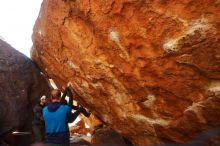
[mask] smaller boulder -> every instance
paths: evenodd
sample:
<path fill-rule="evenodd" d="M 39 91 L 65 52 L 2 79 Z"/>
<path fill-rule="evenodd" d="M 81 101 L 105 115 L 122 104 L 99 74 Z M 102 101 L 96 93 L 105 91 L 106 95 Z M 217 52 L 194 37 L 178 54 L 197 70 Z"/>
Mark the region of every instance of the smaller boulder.
<path fill-rule="evenodd" d="M 102 127 L 100 126 L 99 128 L 95 129 L 92 135 L 92 137 L 91 142 L 92 146 L 113 146 L 111 145 L 118 146 L 131 146 L 132 144 L 126 139 L 118 133 L 109 127 L 104 127 L 106 126 Z"/>

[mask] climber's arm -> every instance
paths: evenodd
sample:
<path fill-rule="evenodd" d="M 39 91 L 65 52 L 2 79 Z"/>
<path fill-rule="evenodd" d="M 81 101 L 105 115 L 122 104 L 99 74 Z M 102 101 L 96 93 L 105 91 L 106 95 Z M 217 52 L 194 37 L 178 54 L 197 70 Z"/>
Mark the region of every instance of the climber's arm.
<path fill-rule="evenodd" d="M 69 111 L 67 115 L 68 121 L 70 123 L 74 121 L 76 121 L 74 120 L 78 117 L 82 110 L 82 108 L 78 108 L 76 112 L 72 113 L 71 114 L 71 110 Z"/>
<path fill-rule="evenodd" d="M 69 98 L 69 105 L 71 108 L 73 105 L 73 95 L 71 91 L 70 90 L 69 88 L 68 92 L 69 90 L 68 94 Z M 72 109 L 73 109 L 74 108 L 72 108 Z M 76 108 L 76 110 L 77 110 L 77 109 Z"/>
<path fill-rule="evenodd" d="M 67 86 L 63 92 L 62 96 L 61 97 L 61 103 L 63 104 L 67 104 L 67 100 L 66 102 L 65 98 L 68 92 L 70 92 L 70 90 L 68 86 Z"/>

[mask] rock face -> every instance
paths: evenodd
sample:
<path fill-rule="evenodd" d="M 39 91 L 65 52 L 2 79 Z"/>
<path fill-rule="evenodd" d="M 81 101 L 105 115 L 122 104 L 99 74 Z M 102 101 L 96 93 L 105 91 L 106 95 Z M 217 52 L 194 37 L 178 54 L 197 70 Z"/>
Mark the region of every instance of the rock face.
<path fill-rule="evenodd" d="M 201 132 L 220 126 L 220 28 L 220 2 L 216 0 L 204 0 L 200 1 L 190 0 L 174 0 L 170 1 L 164 0 L 110 0 L 106 1 L 100 0 L 68 0 L 64 1 L 58 0 L 44 0 L 34 29 L 33 38 L 34 45 L 32 51 L 32 57 L 46 74 L 53 79 L 59 88 L 66 85 L 68 81 L 72 81 L 72 88 L 80 95 L 79 102 L 90 110 L 104 122 L 118 132 L 124 135 L 136 145 L 158 144 L 168 142 L 185 143 L 196 137 Z"/>
<path fill-rule="evenodd" d="M 96 129 L 93 134 L 91 140 L 91 142 L 92 146 L 112 146 L 110 145 L 115 146 L 129 146 L 129 145 L 125 143 L 125 141 L 121 135 L 120 135 L 116 132 L 110 128 L 108 127 L 104 127 L 102 128 Z"/>
<path fill-rule="evenodd" d="M 91 146 L 90 141 L 88 141 L 83 137 L 85 136 L 82 136 L 78 135 L 80 136 L 75 136 L 71 137 L 70 142 L 70 146 Z"/>
<path fill-rule="evenodd" d="M 27 131 L 29 132 L 31 127 L 32 110 L 33 104 L 36 104 L 39 100 L 40 96 L 44 94 L 48 95 L 50 89 L 48 84 L 44 76 L 40 72 L 40 71 L 33 62 L 24 55 L 14 49 L 4 41 L 0 40 L 0 114 L 0 136 L 2 141 L 3 134 L 4 136 L 9 130 L 11 135 L 12 130 Z"/>

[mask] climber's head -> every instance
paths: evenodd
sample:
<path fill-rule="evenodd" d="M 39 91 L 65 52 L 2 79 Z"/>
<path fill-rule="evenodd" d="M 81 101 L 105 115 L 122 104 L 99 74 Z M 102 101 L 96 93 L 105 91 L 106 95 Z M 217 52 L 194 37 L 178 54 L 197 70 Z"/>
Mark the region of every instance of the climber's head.
<path fill-rule="evenodd" d="M 61 91 L 57 89 L 53 89 L 51 92 L 51 99 L 54 100 L 60 100 L 61 98 Z"/>
<path fill-rule="evenodd" d="M 41 96 L 40 100 L 40 104 L 43 105 L 45 105 L 47 102 L 47 98 L 44 94 L 43 96 Z"/>
<path fill-rule="evenodd" d="M 42 97 L 41 95 L 40 101 L 46 100 L 46 96 L 44 94 Z"/>

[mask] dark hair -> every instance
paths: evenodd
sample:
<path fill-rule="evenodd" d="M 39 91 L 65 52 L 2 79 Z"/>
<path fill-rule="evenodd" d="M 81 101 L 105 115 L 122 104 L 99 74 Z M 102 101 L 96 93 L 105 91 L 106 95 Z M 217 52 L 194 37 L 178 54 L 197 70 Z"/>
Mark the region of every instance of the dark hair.
<path fill-rule="evenodd" d="M 59 89 L 55 89 L 51 91 L 51 98 L 54 99 L 60 99 L 61 97 L 61 91 Z"/>

